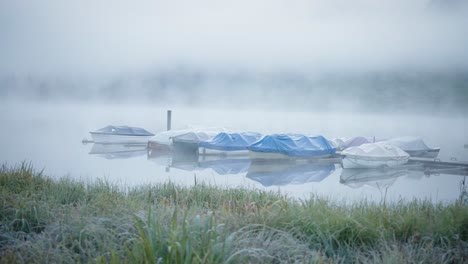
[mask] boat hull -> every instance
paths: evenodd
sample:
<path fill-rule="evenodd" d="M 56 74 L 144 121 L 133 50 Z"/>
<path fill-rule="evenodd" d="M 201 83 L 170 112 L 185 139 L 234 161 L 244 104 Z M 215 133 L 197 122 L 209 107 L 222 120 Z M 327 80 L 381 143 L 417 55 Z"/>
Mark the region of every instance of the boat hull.
<path fill-rule="evenodd" d="M 253 151 L 249 150 L 249 155 L 252 160 L 316 160 L 329 159 L 337 156 L 334 154 L 330 154 L 314 156 L 291 156 L 279 153 L 273 152 L 261 152 Z"/>
<path fill-rule="evenodd" d="M 149 140 L 151 141 L 148 141 L 148 148 L 157 150 L 166 151 L 172 150 L 172 144 L 166 144 L 159 142 L 153 141 Z"/>
<path fill-rule="evenodd" d="M 201 147 L 199 147 L 198 151 L 200 156 L 221 156 L 225 157 L 227 156 L 231 157 L 242 156 L 248 156 L 249 154 L 250 153 L 246 150 L 240 150 L 230 151 L 213 149 Z"/>
<path fill-rule="evenodd" d="M 119 144 L 126 143 L 136 143 L 147 144 L 148 140 L 153 136 L 141 136 L 129 135 L 107 134 L 90 132 L 92 138 L 95 143 L 121 143 Z"/>
<path fill-rule="evenodd" d="M 405 150 L 411 157 L 420 158 L 434 159 L 437 158 L 438 155 L 440 150 L 438 147 L 437 149 L 419 150 Z"/>
<path fill-rule="evenodd" d="M 392 167 L 405 164 L 409 161 L 409 157 L 390 158 L 381 157 L 383 158 L 378 158 L 372 157 L 374 158 L 361 157 L 349 156 L 345 156 L 342 161 L 342 165 L 344 169 L 353 168 L 371 168 L 388 167 Z"/>

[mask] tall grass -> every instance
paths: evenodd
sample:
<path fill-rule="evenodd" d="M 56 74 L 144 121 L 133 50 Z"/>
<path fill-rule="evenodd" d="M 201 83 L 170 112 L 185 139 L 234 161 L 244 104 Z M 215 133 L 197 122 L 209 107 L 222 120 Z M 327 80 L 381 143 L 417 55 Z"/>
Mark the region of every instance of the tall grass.
<path fill-rule="evenodd" d="M 457 263 L 468 262 L 468 208 L 465 197 L 449 205 L 433 204 L 427 201 L 414 201 L 383 204 L 364 201 L 346 206 L 314 195 L 303 201 L 292 200 L 277 193 L 242 188 L 227 189 L 201 184 L 190 187 L 183 187 L 168 183 L 123 189 L 106 181 L 98 180 L 92 183 L 84 183 L 65 178 L 53 181 L 26 163 L 12 167 L 3 165 L 0 170 L 0 263 L 42 263 L 47 262 L 62 263 L 79 262 L 118 263 L 339 263 L 361 262 L 382 263 Z"/>

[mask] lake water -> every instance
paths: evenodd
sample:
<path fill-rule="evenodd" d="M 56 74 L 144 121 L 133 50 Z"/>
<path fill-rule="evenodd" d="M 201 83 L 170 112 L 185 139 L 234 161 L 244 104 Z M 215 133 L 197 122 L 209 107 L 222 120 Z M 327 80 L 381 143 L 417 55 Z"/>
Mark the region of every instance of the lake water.
<path fill-rule="evenodd" d="M 419 199 L 428 199 L 434 202 L 452 202 L 458 198 L 464 176 L 448 175 L 426 175 L 418 171 L 376 174 L 353 181 L 342 181 L 343 169 L 339 166 L 318 168 L 251 165 L 249 161 L 217 162 L 202 161 L 179 165 L 167 156 L 151 157 L 143 147 L 129 156 L 90 154 L 94 144 L 81 144 L 84 138 L 90 138 L 89 132 L 110 124 L 142 127 L 152 132 L 163 131 L 166 125 L 166 109 L 173 110 L 172 128 L 183 128 L 189 125 L 214 126 L 264 133 L 291 133 L 321 134 L 329 138 L 338 137 L 366 136 L 390 137 L 411 135 L 422 137 L 429 146 L 441 147 L 439 159 L 446 160 L 468 161 L 468 150 L 464 146 L 468 141 L 467 124 L 468 118 L 460 116 L 444 116 L 397 114 L 381 114 L 346 112 L 345 108 L 335 112 L 282 112 L 241 109 L 211 109 L 123 104 L 97 104 L 42 102 L 0 102 L 0 122 L 2 126 L 0 133 L 0 161 L 11 165 L 30 160 L 36 169 L 44 169 L 46 174 L 56 178 L 65 176 L 85 181 L 102 178 L 122 186 L 129 186 L 170 181 L 187 186 L 202 182 L 227 187 L 242 186 L 255 189 L 278 191 L 291 197 L 308 198 L 312 193 L 342 201 L 349 201 L 365 199 L 373 201 L 393 201 Z M 257 173 L 270 170 L 271 173 Z"/>

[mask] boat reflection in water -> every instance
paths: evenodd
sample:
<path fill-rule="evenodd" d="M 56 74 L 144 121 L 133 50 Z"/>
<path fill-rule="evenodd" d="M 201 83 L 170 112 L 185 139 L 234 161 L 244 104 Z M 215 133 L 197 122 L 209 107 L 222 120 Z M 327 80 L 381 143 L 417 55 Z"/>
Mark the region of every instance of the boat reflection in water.
<path fill-rule="evenodd" d="M 360 188 L 364 186 L 371 186 L 383 189 L 390 187 L 400 177 L 419 179 L 433 175 L 443 175 L 452 174 L 460 176 L 468 175 L 468 165 L 453 163 L 439 162 L 432 160 L 411 160 L 406 164 L 393 167 L 342 169 L 340 158 L 331 158 L 312 161 L 280 160 L 251 160 L 248 155 L 216 154 L 203 154 L 196 151 L 183 151 L 155 149 L 148 148 L 147 159 L 166 168 L 166 172 L 173 168 L 186 171 L 202 172 L 210 169 L 217 175 L 241 175 L 266 187 L 277 186 L 298 185 L 308 183 L 319 183 L 329 176 L 344 185 L 354 188 Z"/>
<path fill-rule="evenodd" d="M 108 143 L 93 143 L 92 147 L 89 153 L 90 155 L 94 155 L 108 159 L 125 159 L 137 157 L 146 155 L 146 144 L 130 143 L 126 144 Z"/>
<path fill-rule="evenodd" d="M 423 177 L 435 176 L 443 174 L 443 175 L 468 176 L 468 164 L 460 163 L 441 162 L 432 160 L 410 160 L 407 164 L 393 167 L 385 167 L 369 169 L 354 168 L 348 169 L 343 169 L 340 178 L 340 183 L 344 184 L 353 188 L 359 188 L 365 185 L 372 186 L 379 188 L 387 188 L 395 182 L 399 177 L 409 177 L 415 179 L 420 179 Z"/>
<path fill-rule="evenodd" d="M 360 188 L 366 185 L 376 187 L 379 189 L 386 188 L 390 187 L 399 177 L 404 177 L 410 175 L 410 171 L 406 169 L 386 168 L 377 168 L 373 169 L 343 169 L 340 178 L 340 183 L 341 183 L 353 188 Z M 424 174 L 420 172 L 419 176 L 424 176 Z M 412 174 L 415 176 L 418 174 Z"/>
<path fill-rule="evenodd" d="M 274 186 L 281 186 L 293 184 L 301 184 L 311 182 L 320 182 L 335 171 L 335 163 L 308 163 L 298 164 L 294 162 L 253 162 L 249 169 L 246 177 L 260 183 L 265 187 Z"/>
<path fill-rule="evenodd" d="M 250 167 L 251 161 L 247 156 L 243 158 L 242 157 L 236 158 L 227 158 L 219 157 L 215 159 L 205 159 L 198 162 L 198 167 L 204 169 L 209 168 L 215 171 L 218 175 L 235 174 L 246 173 Z"/>
<path fill-rule="evenodd" d="M 251 161 L 247 155 L 243 156 L 208 155 L 201 155 L 196 152 L 166 151 L 161 151 L 153 149 L 148 149 L 148 160 L 152 161 L 161 166 L 165 166 L 167 171 L 173 168 L 189 171 L 199 171 L 209 169 L 211 169 L 219 175 L 234 174 L 246 173 L 250 165 Z"/>

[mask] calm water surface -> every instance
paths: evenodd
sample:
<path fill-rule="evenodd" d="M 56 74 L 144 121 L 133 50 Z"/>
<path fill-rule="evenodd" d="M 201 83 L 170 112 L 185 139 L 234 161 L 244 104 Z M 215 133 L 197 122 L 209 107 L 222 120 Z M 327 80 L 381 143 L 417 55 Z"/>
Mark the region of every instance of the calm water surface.
<path fill-rule="evenodd" d="M 398 114 L 390 115 L 363 113 L 329 112 L 324 113 L 304 112 L 284 112 L 244 110 L 197 109 L 177 107 L 119 104 L 108 105 L 96 104 L 60 103 L 2 102 L 0 106 L 0 121 L 2 125 L 0 132 L 0 161 L 13 165 L 23 161 L 31 161 L 38 170 L 44 168 L 46 174 L 57 178 L 65 176 L 86 181 L 103 178 L 123 186 L 129 186 L 170 181 L 189 186 L 196 181 L 227 187 L 241 186 L 266 190 L 278 191 L 293 197 L 306 198 L 314 194 L 342 201 L 349 201 L 365 199 L 376 201 L 393 201 L 419 199 L 429 199 L 434 202 L 452 202 L 459 197 L 463 176 L 445 175 L 426 175 L 417 171 L 407 172 L 375 173 L 371 175 L 358 175 L 357 180 L 343 181 L 344 172 L 339 165 L 318 167 L 296 166 L 270 166 L 251 164 L 248 160 L 222 161 L 177 162 L 169 156 L 149 156 L 144 148 L 137 148 L 129 155 L 89 154 L 100 150 L 91 144 L 82 145 L 82 138 L 91 138 L 88 132 L 110 124 L 138 126 L 153 132 L 165 130 L 167 109 L 173 110 L 173 128 L 183 128 L 189 125 L 216 126 L 265 133 L 293 133 L 320 134 L 330 138 L 336 137 L 367 136 L 390 137 L 411 135 L 422 137 L 429 146 L 441 147 L 439 159 L 446 160 L 468 161 L 468 149 L 464 148 L 468 141 L 467 124 L 468 118 L 462 117 Z"/>

